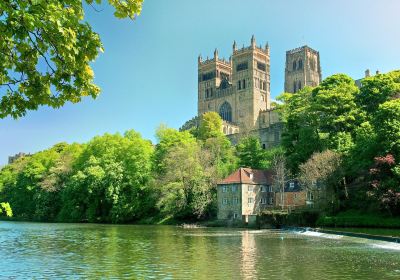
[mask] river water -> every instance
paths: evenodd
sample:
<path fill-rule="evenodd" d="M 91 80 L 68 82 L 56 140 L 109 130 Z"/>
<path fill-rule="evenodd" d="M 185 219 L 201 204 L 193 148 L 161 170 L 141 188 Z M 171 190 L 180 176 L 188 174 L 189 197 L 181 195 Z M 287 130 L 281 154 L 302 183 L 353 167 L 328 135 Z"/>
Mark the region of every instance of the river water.
<path fill-rule="evenodd" d="M 214 228 L 185 229 L 172 226 L 103 225 L 93 224 L 58 224 L 7 222 L 0 222 L 0 279 L 121 279 L 263 279 L 400 279 L 400 244 L 309 232 L 304 233 L 263 230 L 249 230 Z"/>

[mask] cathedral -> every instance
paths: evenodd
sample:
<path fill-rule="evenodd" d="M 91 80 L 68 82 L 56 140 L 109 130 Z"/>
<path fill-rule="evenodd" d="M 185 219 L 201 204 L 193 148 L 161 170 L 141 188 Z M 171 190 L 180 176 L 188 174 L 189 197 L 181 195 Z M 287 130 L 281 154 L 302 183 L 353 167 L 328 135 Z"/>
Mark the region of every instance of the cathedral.
<path fill-rule="evenodd" d="M 241 135 L 256 135 L 260 140 L 262 147 L 266 149 L 280 143 L 280 138 L 283 126 L 278 114 L 271 104 L 270 85 L 270 49 L 268 43 L 264 46 L 257 46 L 255 37 L 253 35 L 250 46 L 239 48 L 234 41 L 233 46 L 233 53 L 228 60 L 219 57 L 218 50 L 214 50 L 214 58 L 203 60 L 201 56 L 198 57 L 198 116 L 209 111 L 217 111 L 223 120 L 223 132 L 235 143 Z M 294 93 L 306 86 L 316 87 L 321 82 L 321 70 L 319 53 L 306 45 L 286 52 L 285 81 L 284 92 Z"/>

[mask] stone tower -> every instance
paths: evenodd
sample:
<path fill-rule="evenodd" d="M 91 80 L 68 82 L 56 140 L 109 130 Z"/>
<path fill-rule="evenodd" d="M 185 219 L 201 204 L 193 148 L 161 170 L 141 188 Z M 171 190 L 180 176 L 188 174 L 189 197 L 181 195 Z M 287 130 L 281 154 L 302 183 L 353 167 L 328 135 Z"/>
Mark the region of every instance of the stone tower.
<path fill-rule="evenodd" d="M 321 82 L 322 78 L 320 63 L 320 59 L 319 52 L 314 50 L 308 46 L 304 46 L 286 52 L 285 80 L 284 91 L 290 93 L 294 93 L 307 86 L 315 87 Z"/>
<path fill-rule="evenodd" d="M 208 111 L 217 111 L 225 122 L 232 125 L 233 133 L 238 132 L 238 129 L 242 130 L 252 130 L 258 128 L 258 122 L 260 111 L 264 111 L 270 108 L 270 52 L 268 44 L 264 47 L 256 47 L 256 41 L 253 35 L 250 47 L 237 48 L 236 41 L 233 45 L 233 54 L 228 61 L 219 58 L 217 49 L 214 53 L 214 58 L 203 61 L 200 55 L 198 62 L 198 116 Z M 230 130 L 225 133 L 230 134 Z"/>

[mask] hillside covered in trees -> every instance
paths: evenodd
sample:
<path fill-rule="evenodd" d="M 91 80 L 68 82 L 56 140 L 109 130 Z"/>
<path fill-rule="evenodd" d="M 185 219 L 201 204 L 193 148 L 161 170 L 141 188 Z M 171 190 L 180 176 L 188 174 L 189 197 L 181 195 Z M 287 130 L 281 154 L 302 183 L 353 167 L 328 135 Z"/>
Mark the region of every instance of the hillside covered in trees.
<path fill-rule="evenodd" d="M 324 80 L 317 88 L 305 88 L 296 94 L 281 94 L 278 107 L 285 125 L 281 146 L 270 150 L 263 150 L 257 138 L 250 136 L 242 137 L 237 146 L 233 146 L 220 130 L 222 122 L 217 113 L 209 112 L 181 131 L 162 126 L 156 131 L 157 141 L 155 145 L 133 130 L 120 134 L 98 136 L 84 144 L 59 143 L 48 149 L 18 160 L 0 170 L 0 202 L 8 202 L 15 218 L 40 221 L 133 223 L 144 222 L 152 223 L 168 220 L 198 220 L 214 218 L 216 213 L 216 183 L 240 166 L 256 168 L 271 168 L 277 155 L 284 156 L 287 169 L 286 176 L 299 179 L 307 190 L 318 190 L 320 201 L 318 210 L 325 214 L 330 215 L 349 210 L 353 210 L 400 217 L 400 98 L 400 70 L 363 79 L 361 88 L 357 87 L 351 78 L 343 74 L 334 75 Z"/>

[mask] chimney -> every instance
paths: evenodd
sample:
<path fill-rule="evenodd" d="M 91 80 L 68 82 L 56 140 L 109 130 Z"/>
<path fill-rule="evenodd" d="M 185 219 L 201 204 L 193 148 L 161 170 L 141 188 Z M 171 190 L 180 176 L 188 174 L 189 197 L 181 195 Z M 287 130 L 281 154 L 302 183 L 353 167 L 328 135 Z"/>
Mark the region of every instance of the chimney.
<path fill-rule="evenodd" d="M 370 77 L 370 71 L 371 70 L 367 69 L 365 71 L 365 78 Z"/>

